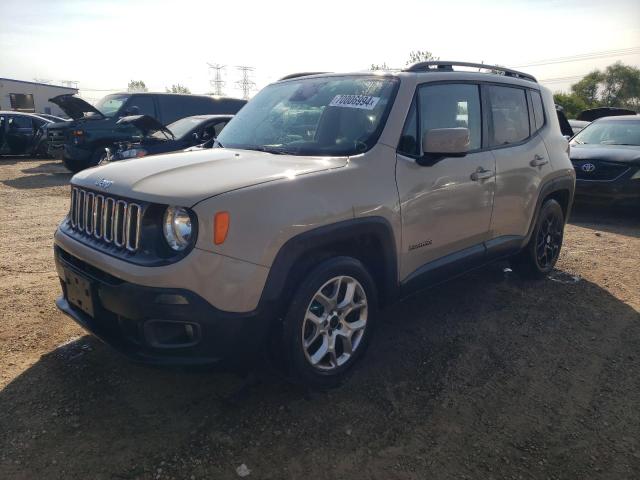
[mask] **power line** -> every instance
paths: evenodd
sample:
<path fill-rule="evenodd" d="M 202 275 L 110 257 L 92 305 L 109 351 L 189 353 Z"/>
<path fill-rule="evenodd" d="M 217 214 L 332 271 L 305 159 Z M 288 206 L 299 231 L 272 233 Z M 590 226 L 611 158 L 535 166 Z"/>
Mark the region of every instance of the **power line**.
<path fill-rule="evenodd" d="M 239 86 L 243 93 L 243 98 L 248 100 L 250 96 L 251 91 L 255 89 L 256 85 L 249 77 L 250 73 L 256 70 L 252 67 L 244 66 L 236 66 L 236 69 L 242 74 L 242 78 L 235 83 Z"/>
<path fill-rule="evenodd" d="M 629 48 L 587 53 L 563 57 L 552 58 L 535 61 L 527 64 L 514 65 L 513 68 L 517 68 L 565 63 L 599 58 L 603 58 L 640 54 L 640 47 L 631 47 Z"/>
<path fill-rule="evenodd" d="M 210 80 L 210 84 L 214 90 L 214 94 L 219 96 L 223 95 L 223 87 L 225 86 L 226 82 L 222 79 L 221 72 L 227 66 L 225 65 L 207 63 L 209 67 L 210 71 L 215 70 L 214 79 Z"/>

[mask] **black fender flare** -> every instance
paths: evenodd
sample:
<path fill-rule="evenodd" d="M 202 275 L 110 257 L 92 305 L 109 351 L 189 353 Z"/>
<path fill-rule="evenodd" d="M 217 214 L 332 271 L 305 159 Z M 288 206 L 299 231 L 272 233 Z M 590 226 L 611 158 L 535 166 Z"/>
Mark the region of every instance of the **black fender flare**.
<path fill-rule="evenodd" d="M 541 188 L 536 202 L 536 206 L 533 217 L 522 246 L 527 245 L 532 235 L 544 200 L 555 192 L 564 191 L 569 191 L 569 196 L 567 210 L 565 217 L 565 223 L 567 222 L 572 208 L 575 190 L 575 178 L 571 175 L 565 175 L 551 179 L 543 184 Z"/>
<path fill-rule="evenodd" d="M 374 238 L 380 243 L 382 249 L 381 268 L 384 273 L 384 284 L 378 284 L 379 293 L 385 304 L 396 299 L 399 291 L 397 259 L 397 253 L 393 231 L 389 221 L 382 217 L 372 216 L 346 220 L 318 227 L 295 236 L 288 240 L 279 250 L 271 266 L 260 301 L 261 305 L 277 305 L 286 294 L 287 281 L 293 269 L 297 263 L 303 260 L 306 254 L 326 249 L 330 251 L 332 246 L 365 237 Z"/>

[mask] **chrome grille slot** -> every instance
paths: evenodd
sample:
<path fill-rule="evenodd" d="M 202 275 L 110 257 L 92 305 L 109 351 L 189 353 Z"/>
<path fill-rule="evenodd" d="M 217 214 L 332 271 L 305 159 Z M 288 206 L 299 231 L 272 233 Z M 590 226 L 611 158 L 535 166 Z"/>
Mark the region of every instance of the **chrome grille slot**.
<path fill-rule="evenodd" d="M 113 223 L 113 240 L 114 244 L 118 247 L 123 247 L 126 242 L 126 231 L 125 227 L 126 217 L 127 203 L 122 200 L 118 200 L 115 205 L 115 213 Z"/>
<path fill-rule="evenodd" d="M 101 215 L 104 203 L 104 195 L 96 195 L 94 199 L 93 210 L 93 225 L 94 235 L 97 239 L 102 237 L 102 215 Z"/>
<path fill-rule="evenodd" d="M 89 234 L 93 234 L 93 211 L 94 201 L 95 195 L 91 192 L 87 192 L 85 195 L 85 207 L 84 211 L 85 219 L 85 232 Z"/>
<path fill-rule="evenodd" d="M 77 205 L 78 193 L 78 189 L 74 187 L 71 192 L 71 199 L 70 218 L 72 226 L 73 227 L 75 228 L 77 224 Z"/>
<path fill-rule="evenodd" d="M 143 212 L 143 208 L 140 204 L 99 194 L 77 187 L 72 187 L 71 194 L 70 219 L 69 224 L 74 231 L 107 244 L 111 244 L 118 248 L 131 252 L 137 252 L 140 247 L 141 223 Z"/>

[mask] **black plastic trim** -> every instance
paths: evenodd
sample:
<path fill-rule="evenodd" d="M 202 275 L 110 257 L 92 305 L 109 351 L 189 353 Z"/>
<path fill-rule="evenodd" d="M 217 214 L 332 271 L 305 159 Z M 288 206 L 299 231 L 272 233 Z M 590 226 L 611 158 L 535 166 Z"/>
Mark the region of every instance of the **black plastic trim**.
<path fill-rule="evenodd" d="M 379 286 L 385 300 L 391 302 L 398 297 L 398 285 L 397 252 L 392 228 L 388 221 L 382 217 L 374 216 L 346 220 L 324 226 L 302 233 L 288 240 L 280 249 L 273 262 L 261 297 L 260 304 L 280 302 L 284 296 L 293 292 L 285 292 L 290 274 L 297 263 L 303 260 L 307 253 L 329 247 L 338 243 L 342 243 L 364 237 L 371 236 L 375 237 L 382 247 L 383 255 L 380 260 L 383 265 L 385 284 Z"/>

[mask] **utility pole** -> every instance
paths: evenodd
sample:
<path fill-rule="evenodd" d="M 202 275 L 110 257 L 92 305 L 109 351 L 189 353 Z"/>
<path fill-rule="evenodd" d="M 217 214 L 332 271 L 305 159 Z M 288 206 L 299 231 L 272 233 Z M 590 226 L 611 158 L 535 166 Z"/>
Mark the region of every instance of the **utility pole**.
<path fill-rule="evenodd" d="M 241 74 L 242 78 L 238 81 L 236 83 L 242 91 L 244 99 L 248 100 L 250 95 L 251 91 L 255 89 L 256 84 L 250 78 L 249 74 L 255 70 L 253 67 L 243 66 L 236 66 L 236 68 Z"/>
<path fill-rule="evenodd" d="M 219 96 L 223 95 L 223 88 L 226 83 L 222 78 L 221 72 L 227 66 L 225 65 L 206 63 L 209 67 L 211 74 L 211 71 L 215 70 L 214 77 L 210 82 L 210 84 L 213 88 L 213 93 Z"/>

